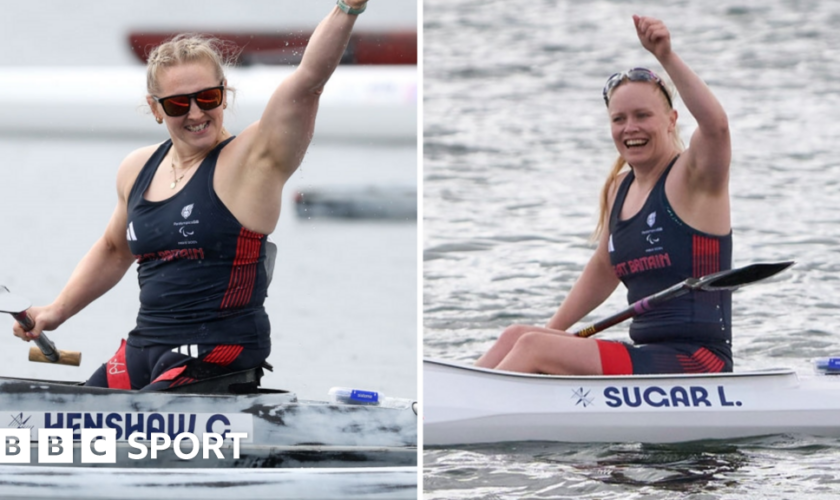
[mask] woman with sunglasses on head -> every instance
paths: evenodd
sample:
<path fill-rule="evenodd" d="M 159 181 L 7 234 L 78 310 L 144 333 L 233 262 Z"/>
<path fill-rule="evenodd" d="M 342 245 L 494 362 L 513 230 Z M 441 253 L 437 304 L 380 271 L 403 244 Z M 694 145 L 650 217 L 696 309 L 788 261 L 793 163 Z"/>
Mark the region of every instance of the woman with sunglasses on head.
<path fill-rule="evenodd" d="M 611 125 L 612 138 L 620 155 L 602 190 L 597 249 L 567 297 L 545 328 L 517 324 L 506 329 L 491 349 L 477 361 L 477 366 L 529 373 L 593 375 L 622 375 L 656 373 L 719 372 L 732 370 L 730 317 L 731 292 L 692 292 L 635 317 L 629 330 L 633 345 L 571 335 L 565 332 L 609 297 L 621 281 L 627 286 L 630 303 L 689 278 L 730 269 L 732 247 L 728 182 L 731 150 L 727 116 L 717 100 L 699 77 L 672 51 L 669 32 L 661 20 L 632 16 L 641 45 L 653 54 L 669 75 L 698 125 L 687 149 L 683 150 L 670 94 L 658 76 L 650 70 L 638 68 L 609 77 L 603 92 Z"/>
<path fill-rule="evenodd" d="M 226 62 L 221 41 L 183 34 L 157 47 L 149 56 L 147 71 L 147 101 L 157 122 L 166 126 L 171 139 L 130 153 L 121 164 L 117 176 L 118 203 L 105 232 L 77 267 L 64 289 L 52 304 L 28 310 L 36 326 L 30 333 L 15 325 L 15 335 L 29 341 L 42 331 L 56 328 L 115 285 L 137 260 L 141 304 L 136 326 L 114 356 L 88 379 L 87 385 L 125 389 L 155 390 L 192 382 L 197 379 L 260 366 L 270 353 L 269 321 L 263 305 L 269 281 L 272 255 L 267 238 L 278 222 L 284 184 L 300 165 L 313 133 L 319 97 L 344 52 L 357 16 L 365 10 L 367 0 L 342 0 L 314 31 L 298 68 L 280 84 L 271 97 L 260 120 L 234 137 L 222 126 L 229 90 L 224 73 Z"/>

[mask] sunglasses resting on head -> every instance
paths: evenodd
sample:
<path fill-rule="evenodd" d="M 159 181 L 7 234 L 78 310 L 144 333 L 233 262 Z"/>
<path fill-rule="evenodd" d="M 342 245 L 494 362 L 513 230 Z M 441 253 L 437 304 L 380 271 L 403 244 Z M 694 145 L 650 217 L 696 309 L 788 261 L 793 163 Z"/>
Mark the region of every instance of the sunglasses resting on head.
<path fill-rule="evenodd" d="M 151 97 L 161 105 L 164 111 L 168 116 L 173 117 L 183 116 L 189 113 L 191 101 L 193 98 L 199 108 L 205 111 L 215 109 L 223 103 L 224 85 L 219 86 L 205 89 L 189 94 L 181 94 L 160 98 L 153 96 Z"/>
<path fill-rule="evenodd" d="M 673 109 L 673 104 L 671 98 L 660 77 L 650 70 L 646 68 L 633 68 L 624 72 L 614 74 L 608 78 L 603 90 L 603 95 L 606 105 L 609 105 L 609 96 L 611 92 L 625 80 L 633 82 L 656 82 L 666 97 L 669 107 Z"/>

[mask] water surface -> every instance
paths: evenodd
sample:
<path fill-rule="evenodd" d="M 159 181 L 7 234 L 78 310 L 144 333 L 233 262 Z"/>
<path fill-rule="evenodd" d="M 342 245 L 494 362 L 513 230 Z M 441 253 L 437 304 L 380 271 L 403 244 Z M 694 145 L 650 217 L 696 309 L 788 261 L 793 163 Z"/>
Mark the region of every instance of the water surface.
<path fill-rule="evenodd" d="M 840 333 L 836 332 L 840 254 L 840 211 L 837 206 L 840 165 L 836 151 L 840 125 L 834 116 L 840 108 L 840 5 L 833 2 L 725 0 L 717 3 L 663 0 L 639 4 L 617 0 L 578 2 L 555 0 L 496 2 L 426 0 L 424 15 L 424 355 L 470 363 L 487 349 L 505 326 L 514 322 L 544 324 L 560 304 L 594 250 L 588 239 L 597 219 L 597 194 L 616 155 L 600 90 L 609 74 L 639 65 L 661 70 L 655 59 L 638 44 L 630 15 L 636 13 L 663 18 L 672 31 L 673 49 L 709 84 L 729 115 L 733 144 L 731 183 L 735 267 L 763 261 L 796 260 L 796 267 L 777 278 L 736 293 L 733 302 L 734 353 L 737 371 L 783 365 L 810 372 L 809 358 L 840 353 Z M 425 451 L 425 498 L 461 498 L 840 498 L 835 464 L 840 457 L 838 440 L 786 436 L 694 446 L 526 443 Z M 627 304 L 622 286 L 587 322 L 613 313 Z M 675 102 L 685 140 L 696 126 L 680 99 Z M 604 339 L 627 339 L 625 325 L 599 335 Z"/>

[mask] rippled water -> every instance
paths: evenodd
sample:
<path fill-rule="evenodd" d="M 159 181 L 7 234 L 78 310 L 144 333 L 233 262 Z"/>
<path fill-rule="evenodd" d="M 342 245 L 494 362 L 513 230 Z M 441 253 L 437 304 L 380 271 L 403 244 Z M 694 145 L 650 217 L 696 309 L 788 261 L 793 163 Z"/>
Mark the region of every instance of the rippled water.
<path fill-rule="evenodd" d="M 809 371 L 809 358 L 840 352 L 840 333 L 836 325 L 840 260 L 840 163 L 837 153 L 840 130 L 840 4 L 832 1 L 728 0 L 713 3 L 670 0 L 647 2 L 645 10 L 628 1 L 526 1 L 426 0 L 424 4 L 424 355 L 467 362 L 481 355 L 506 325 L 515 322 L 544 324 L 562 300 L 594 250 L 587 239 L 596 221 L 598 191 L 615 156 L 601 94 L 604 81 L 611 73 L 636 66 L 660 68 L 653 57 L 638 45 L 630 16 L 635 13 L 661 17 L 671 29 L 674 50 L 709 84 L 728 112 L 733 140 L 731 180 L 735 267 L 755 262 L 795 259 L 796 267 L 770 282 L 739 291 L 735 296 L 733 328 L 736 371 L 781 365 Z M 436 498 L 840 498 L 835 462 L 840 458 L 839 440 L 796 437 L 773 438 L 693 446 L 589 445 L 530 443 L 425 451 L 425 496 Z M 621 289 L 586 320 L 601 318 L 626 304 Z M 694 128 L 693 119 L 678 100 L 679 122 L 686 140 Z M 626 325 L 601 334 L 603 338 L 626 339 Z"/>
<path fill-rule="evenodd" d="M 837 498 L 840 480 L 832 469 L 840 447 L 836 441 L 781 436 L 725 443 L 702 443 L 686 445 L 653 445 L 631 444 L 598 445 L 543 443 L 519 443 L 493 447 L 468 447 L 462 450 L 432 450 L 425 453 L 426 470 L 424 484 L 425 498 L 444 499 L 485 498 L 496 499 L 520 498 L 631 499 L 792 499 Z"/>

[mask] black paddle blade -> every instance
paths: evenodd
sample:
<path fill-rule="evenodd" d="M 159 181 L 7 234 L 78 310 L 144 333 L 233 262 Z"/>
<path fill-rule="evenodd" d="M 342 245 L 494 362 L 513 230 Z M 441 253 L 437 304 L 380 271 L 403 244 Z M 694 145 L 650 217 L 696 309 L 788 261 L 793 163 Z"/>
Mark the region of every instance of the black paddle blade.
<path fill-rule="evenodd" d="M 16 314 L 27 310 L 32 304 L 25 298 L 11 294 L 7 287 L 0 285 L 0 313 L 7 313 Z"/>
<path fill-rule="evenodd" d="M 739 268 L 708 275 L 700 279 L 694 284 L 689 287 L 693 289 L 701 289 L 705 291 L 714 291 L 735 290 L 743 286 L 764 280 L 777 274 L 793 265 L 794 261 L 786 261 L 775 263 L 758 263 Z"/>

